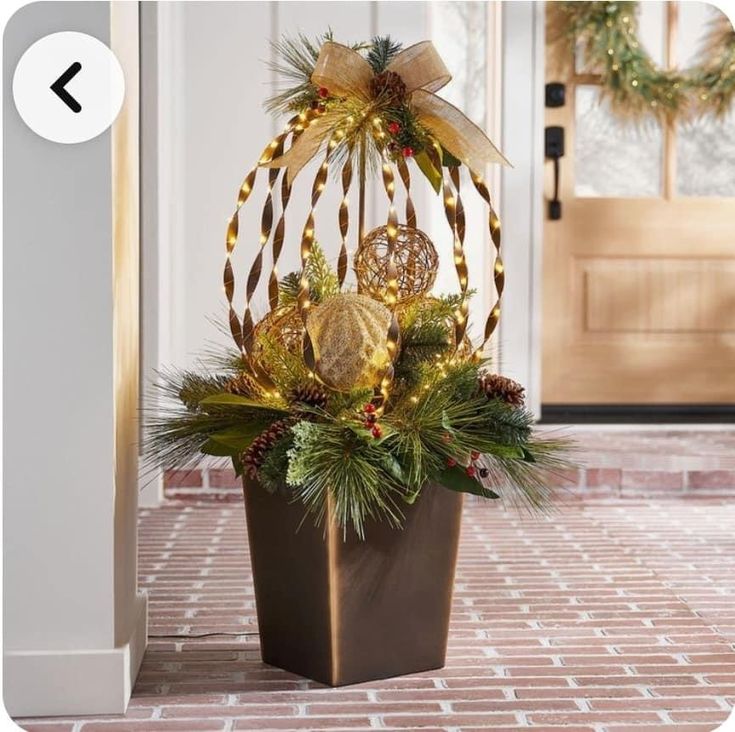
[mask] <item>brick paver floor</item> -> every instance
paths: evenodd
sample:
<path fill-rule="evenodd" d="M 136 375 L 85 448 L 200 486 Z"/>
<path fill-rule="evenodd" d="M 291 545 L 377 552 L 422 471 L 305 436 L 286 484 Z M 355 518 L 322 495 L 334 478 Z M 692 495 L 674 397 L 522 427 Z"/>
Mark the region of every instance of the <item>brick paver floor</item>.
<path fill-rule="evenodd" d="M 252 633 L 187 640 L 152 638 L 126 717 L 21 721 L 23 729 L 47 732 L 197 731 L 204 730 L 375 730 L 564 729 L 568 732 L 670 729 L 709 732 L 725 722 L 735 701 L 735 503 L 723 498 L 682 497 L 669 499 L 568 500 L 553 516 L 539 519 L 505 511 L 496 504 L 466 503 L 447 662 L 443 670 L 333 690 L 261 664 L 242 508 L 238 503 L 173 502 L 141 513 L 140 580 L 150 595 L 150 634 Z"/>

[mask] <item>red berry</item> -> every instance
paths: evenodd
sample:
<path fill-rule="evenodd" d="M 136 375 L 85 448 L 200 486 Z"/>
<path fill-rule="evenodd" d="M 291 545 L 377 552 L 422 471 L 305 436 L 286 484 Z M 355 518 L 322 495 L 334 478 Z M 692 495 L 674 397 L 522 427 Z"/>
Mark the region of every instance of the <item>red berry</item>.
<path fill-rule="evenodd" d="M 398 122 L 395 121 L 391 121 L 388 126 L 388 130 L 390 134 L 395 135 L 399 133 L 401 129 L 401 128 Z"/>
<path fill-rule="evenodd" d="M 318 113 L 322 113 L 326 111 L 326 105 L 322 103 L 319 103 L 317 107 L 317 109 Z"/>
<path fill-rule="evenodd" d="M 366 416 L 366 422 L 371 425 L 374 424 L 377 420 L 377 415 L 374 413 L 368 413 Z"/>
<path fill-rule="evenodd" d="M 318 90 L 318 96 L 323 99 L 326 99 L 329 95 L 329 90 L 325 87 L 320 87 Z"/>
<path fill-rule="evenodd" d="M 376 409 L 376 406 L 372 403 L 368 403 L 363 407 L 363 411 L 368 414 L 370 414 L 375 413 Z"/>
<path fill-rule="evenodd" d="M 374 425 L 372 429 L 372 434 L 375 439 L 380 438 L 382 434 L 382 430 L 379 425 Z"/>
<path fill-rule="evenodd" d="M 404 157 L 411 157 L 414 155 L 414 151 L 412 147 L 408 146 L 407 146 L 403 148 L 402 153 Z"/>
<path fill-rule="evenodd" d="M 472 451 L 471 454 L 471 458 L 473 461 L 478 460 L 480 456 L 480 452 L 478 451 Z"/>
<path fill-rule="evenodd" d="M 466 472 L 467 476 L 471 478 L 475 476 L 476 472 L 476 470 L 474 466 L 470 465 L 466 467 Z"/>
<path fill-rule="evenodd" d="M 447 458 L 447 464 L 449 468 L 454 467 L 458 464 L 457 463 L 456 459 L 455 459 L 451 457 Z"/>

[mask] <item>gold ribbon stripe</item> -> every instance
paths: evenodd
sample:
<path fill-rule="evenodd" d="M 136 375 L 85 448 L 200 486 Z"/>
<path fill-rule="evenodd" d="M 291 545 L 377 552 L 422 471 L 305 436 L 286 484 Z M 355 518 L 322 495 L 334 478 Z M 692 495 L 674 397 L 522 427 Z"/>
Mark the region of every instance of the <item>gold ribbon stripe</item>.
<path fill-rule="evenodd" d="M 482 353 L 499 320 L 500 314 L 500 302 L 504 286 L 504 269 L 501 254 L 501 232 L 500 221 L 494 209 L 488 188 L 480 176 L 470 171 L 473 184 L 478 193 L 488 205 L 488 226 L 491 240 L 495 249 L 495 255 L 493 267 L 493 280 L 496 292 L 496 301 L 491 309 L 485 324 L 484 339 L 482 343 L 473 354 L 473 359 L 478 360 L 482 358 Z"/>
<path fill-rule="evenodd" d="M 380 403 L 377 411 L 382 414 L 388 399 L 390 386 L 394 375 L 394 368 L 393 363 L 397 355 L 400 332 L 398 321 L 395 313 L 398 291 L 398 275 L 395 260 L 395 248 L 398 232 L 398 223 L 397 214 L 394 203 L 395 189 L 394 175 L 389 163 L 385 160 L 382 167 L 383 184 L 389 201 L 386 229 L 386 252 L 388 259 L 386 271 L 387 280 L 384 298 L 385 304 L 391 312 L 391 321 L 388 330 L 386 344 L 389 359 L 381 376 L 379 391 Z"/>
<path fill-rule="evenodd" d="M 351 184 L 353 171 L 352 167 L 351 154 L 349 154 L 343 166 L 341 173 L 342 190 L 343 194 L 339 209 L 338 219 L 341 238 L 341 244 L 337 267 L 338 280 L 339 288 L 341 289 L 346 277 L 348 265 L 348 261 L 347 240 L 349 228 L 349 205 L 348 194 Z"/>
<path fill-rule="evenodd" d="M 299 127 L 303 128 L 309 124 L 311 115 L 307 113 L 302 113 L 293 117 L 287 124 L 283 131 L 270 142 L 263 151 L 257 163 L 246 175 L 239 189 L 235 209 L 228 222 L 226 233 L 226 259 L 224 267 L 223 280 L 225 294 L 228 304 L 230 330 L 234 341 L 240 352 L 244 354 L 243 337 L 243 329 L 239 318 L 233 307 L 235 284 L 234 271 L 232 265 L 231 258 L 237 244 L 239 231 L 239 212 L 251 195 L 255 185 L 258 171 L 265 164 L 271 161 L 274 155 L 288 135 Z"/>
<path fill-rule="evenodd" d="M 409 168 L 404 158 L 400 157 L 397 163 L 399 174 L 403 183 L 406 194 L 405 213 L 407 226 L 413 228 L 417 228 L 417 222 L 415 208 L 410 193 L 411 180 Z"/>
<path fill-rule="evenodd" d="M 259 283 L 262 272 L 262 265 L 263 253 L 269 240 L 273 225 L 273 190 L 278 178 L 278 169 L 269 169 L 267 192 L 262 211 L 259 244 L 259 248 L 251 266 L 246 283 L 245 302 L 245 309 L 243 315 L 243 348 L 247 358 L 252 355 L 254 323 L 251 308 L 251 301 Z M 283 147 L 284 141 L 282 139 L 274 154 L 278 154 Z"/>
<path fill-rule="evenodd" d="M 306 324 L 311 305 L 310 296 L 310 283 L 307 272 L 307 263 L 312 254 L 314 241 L 315 213 L 316 206 L 326 185 L 330 159 L 331 155 L 344 133 L 337 131 L 329 142 L 324 159 L 313 179 L 311 198 L 311 207 L 303 229 L 300 249 L 301 263 L 301 277 L 297 305 L 304 327 L 303 354 L 305 364 L 312 374 L 316 375 L 318 365 L 316 359 L 312 342 L 306 329 Z"/>
<path fill-rule="evenodd" d="M 291 192 L 291 186 L 288 180 L 288 177 L 284 175 L 281 180 L 281 213 L 274 233 L 272 247 L 272 256 L 273 262 L 268 284 L 269 302 L 269 306 L 271 311 L 278 307 L 280 298 L 278 273 L 277 266 L 283 246 L 285 238 L 285 218 Z"/>
<path fill-rule="evenodd" d="M 454 250 L 453 254 L 456 271 L 460 286 L 461 296 L 460 304 L 454 314 L 455 326 L 455 351 L 460 347 L 464 339 L 468 324 L 468 303 L 467 299 L 468 281 L 468 269 L 464 249 L 464 244 L 466 229 L 465 212 L 460 193 L 460 172 L 458 166 L 452 166 L 449 170 L 451 180 L 454 185 L 456 203 L 455 204 Z"/>

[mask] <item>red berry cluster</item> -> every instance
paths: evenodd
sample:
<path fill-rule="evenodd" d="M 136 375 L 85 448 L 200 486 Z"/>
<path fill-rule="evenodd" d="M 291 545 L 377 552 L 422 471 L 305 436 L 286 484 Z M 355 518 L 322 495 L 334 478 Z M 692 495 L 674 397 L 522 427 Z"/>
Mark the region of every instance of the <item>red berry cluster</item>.
<path fill-rule="evenodd" d="M 482 478 L 487 478 L 489 474 L 488 468 L 484 467 L 477 468 L 475 464 L 479 459 L 481 455 L 479 451 L 471 451 L 470 456 L 470 463 L 465 468 L 465 472 L 469 478 L 473 478 L 478 475 Z M 451 468 L 457 466 L 457 460 L 451 456 L 447 458 L 447 466 Z"/>
<path fill-rule="evenodd" d="M 402 129 L 400 125 L 397 121 L 391 121 L 388 125 L 388 131 L 394 138 L 400 134 Z M 402 148 L 401 152 L 404 157 L 412 157 L 414 154 L 414 149 L 410 146 L 407 145 Z M 398 151 L 398 145 L 394 140 L 389 146 L 392 151 Z"/>
<path fill-rule="evenodd" d="M 376 439 L 380 438 L 382 435 L 382 429 L 377 422 L 378 417 L 376 413 L 376 406 L 372 403 L 368 403 L 363 406 L 364 422 L 364 426 L 371 431 L 372 436 Z"/>
<path fill-rule="evenodd" d="M 319 113 L 323 113 L 326 109 L 326 104 L 322 101 L 315 100 L 311 102 L 311 109 Z M 329 90 L 325 87 L 318 87 L 317 94 L 320 100 L 326 100 L 329 98 L 330 94 Z"/>

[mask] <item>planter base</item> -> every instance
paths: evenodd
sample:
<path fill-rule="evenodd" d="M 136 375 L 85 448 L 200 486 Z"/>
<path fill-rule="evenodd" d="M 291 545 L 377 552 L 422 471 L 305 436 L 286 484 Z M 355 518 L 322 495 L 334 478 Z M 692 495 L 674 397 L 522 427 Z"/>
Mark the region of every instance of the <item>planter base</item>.
<path fill-rule="evenodd" d="M 254 579 L 262 658 L 264 662 L 332 686 L 338 686 L 439 668 L 444 665 L 463 495 L 435 485 L 426 486 L 416 504 L 404 507 L 405 529 L 392 529 L 387 523 L 369 522 L 366 526 L 366 541 L 361 541 L 351 532 L 344 541 L 341 530 L 332 525 L 316 528 L 301 503 L 290 504 L 281 496 L 268 494 L 258 483 L 245 480 L 244 489 L 248 534 Z"/>

